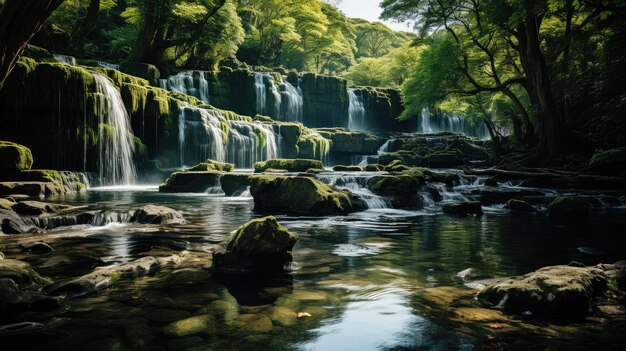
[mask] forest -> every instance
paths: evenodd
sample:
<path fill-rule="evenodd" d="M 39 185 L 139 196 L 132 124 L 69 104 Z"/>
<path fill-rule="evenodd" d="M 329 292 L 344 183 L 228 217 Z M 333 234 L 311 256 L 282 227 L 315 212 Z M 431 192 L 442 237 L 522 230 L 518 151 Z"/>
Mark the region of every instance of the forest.
<path fill-rule="evenodd" d="M 626 295 L 626 0 L 0 0 L 0 344 L 16 350 L 93 350 L 621 350 L 625 347 Z"/>

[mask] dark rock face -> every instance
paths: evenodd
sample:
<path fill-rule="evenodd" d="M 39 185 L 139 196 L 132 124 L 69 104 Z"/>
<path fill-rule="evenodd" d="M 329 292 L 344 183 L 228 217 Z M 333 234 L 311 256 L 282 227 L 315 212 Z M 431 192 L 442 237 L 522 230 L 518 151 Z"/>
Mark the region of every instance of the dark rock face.
<path fill-rule="evenodd" d="M 0 278 L 5 278 L 10 279 L 22 289 L 39 287 L 50 282 L 48 279 L 43 277 L 36 272 L 28 263 L 11 259 L 2 259 L 0 262 Z"/>
<path fill-rule="evenodd" d="M 279 224 L 275 218 L 273 216 L 253 220 L 240 227 L 231 237 L 228 241 L 224 249 L 214 254 L 214 265 L 215 269 L 225 271 L 263 271 L 282 270 L 286 262 L 291 260 L 290 252 L 299 238 L 297 234 L 289 232 L 286 228 Z"/>
<path fill-rule="evenodd" d="M 133 76 L 142 78 L 150 82 L 150 84 L 154 86 L 158 86 L 158 81 L 160 77 L 160 73 L 156 66 L 150 64 L 138 62 L 128 62 L 120 64 L 119 70 L 123 72 Z"/>
<path fill-rule="evenodd" d="M 221 186 L 226 196 L 233 196 L 246 190 L 250 186 L 250 182 L 249 175 L 243 174 L 224 174 L 220 179 Z"/>
<path fill-rule="evenodd" d="M 164 206 L 146 205 L 136 210 L 131 218 L 131 221 L 144 224 L 173 224 L 184 223 L 186 222 L 183 216 L 180 212 Z"/>
<path fill-rule="evenodd" d="M 557 319 L 584 318 L 588 313 L 594 296 L 597 296 L 607 289 L 607 280 L 602 272 L 591 269 L 566 266 L 553 266 L 544 268 L 520 277 L 511 278 L 487 287 L 478 294 L 478 300 L 490 306 L 496 306 L 515 313 L 529 311 L 534 315 L 546 316 Z"/>
<path fill-rule="evenodd" d="M 13 206 L 12 210 L 21 215 L 34 216 L 38 216 L 43 214 L 47 214 L 56 213 L 62 210 L 71 208 L 71 206 L 55 204 L 36 201 L 22 201 Z"/>
<path fill-rule="evenodd" d="M 626 266 L 620 269 L 616 277 L 616 282 L 618 287 L 621 291 L 626 292 Z"/>
<path fill-rule="evenodd" d="M 313 178 L 307 177 L 291 177 L 262 175 L 250 177 L 251 185 L 251 193 L 254 199 L 255 211 L 268 211 L 301 213 L 311 215 L 320 215 L 348 213 L 356 211 L 360 209 L 353 200 L 351 194 L 335 190 Z"/>
<path fill-rule="evenodd" d="M 529 213 L 533 213 L 537 210 L 531 205 L 524 201 L 515 199 L 511 199 L 506 203 L 505 208 L 515 212 Z"/>
<path fill-rule="evenodd" d="M 40 197 L 61 195 L 62 191 L 58 186 L 51 182 L 0 182 L 0 195 L 4 196 L 13 195 L 25 195 L 31 197 Z"/>
<path fill-rule="evenodd" d="M 590 204 L 589 199 L 581 197 L 556 197 L 550 204 L 548 208 L 550 218 L 565 218 L 584 219 L 589 216 Z"/>
<path fill-rule="evenodd" d="M 0 323 L 8 323 L 17 322 L 23 320 L 23 315 L 27 313 L 43 313 L 53 311 L 61 307 L 61 300 L 57 298 L 46 296 L 37 292 L 20 289 L 13 279 L 7 278 L 0 278 L 0 309 L 2 312 L 0 315 Z"/>
<path fill-rule="evenodd" d="M 29 170 L 33 163 L 33 157 L 30 149 L 22 145 L 5 141 L 0 141 L 0 171 L 10 171 L 8 172 Z"/>
<path fill-rule="evenodd" d="M 348 113 L 349 101 L 347 89 L 347 81 L 341 78 L 319 75 L 311 73 L 304 73 L 301 78 L 301 88 L 303 93 L 304 111 L 304 124 L 309 127 L 348 127 Z"/>
<path fill-rule="evenodd" d="M 444 213 L 453 215 L 461 217 L 465 217 L 469 215 L 482 215 L 482 207 L 480 202 L 461 202 L 457 203 L 448 204 L 444 205 L 442 209 Z"/>
<path fill-rule="evenodd" d="M 400 91 L 394 89 L 390 89 L 367 87 L 359 87 L 354 90 L 355 95 L 361 98 L 366 111 L 365 119 L 367 128 L 373 130 L 379 130 L 399 132 L 404 132 L 415 131 L 417 128 L 417 119 L 413 118 L 409 120 L 401 121 L 396 119 L 404 110 L 401 98 Z"/>
<path fill-rule="evenodd" d="M 216 186 L 221 174 L 217 172 L 178 172 L 172 174 L 167 180 L 165 184 L 162 184 L 159 188 L 159 192 L 172 193 L 202 193 L 207 191 L 211 187 Z"/>

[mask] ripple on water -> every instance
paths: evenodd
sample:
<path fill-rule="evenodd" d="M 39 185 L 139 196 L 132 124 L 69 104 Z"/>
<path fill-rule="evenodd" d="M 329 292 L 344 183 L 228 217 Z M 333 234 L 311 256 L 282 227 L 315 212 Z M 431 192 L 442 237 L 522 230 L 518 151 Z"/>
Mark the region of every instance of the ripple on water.
<path fill-rule="evenodd" d="M 366 243 L 357 245 L 355 244 L 341 244 L 335 245 L 335 249 L 333 250 L 333 254 L 343 257 L 358 257 L 370 255 L 376 255 L 382 252 L 386 248 L 391 245 L 388 243 Z"/>

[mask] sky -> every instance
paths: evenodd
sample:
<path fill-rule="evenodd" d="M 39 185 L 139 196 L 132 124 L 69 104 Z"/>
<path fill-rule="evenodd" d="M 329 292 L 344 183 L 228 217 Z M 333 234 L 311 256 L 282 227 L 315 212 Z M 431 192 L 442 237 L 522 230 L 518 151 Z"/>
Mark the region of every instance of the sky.
<path fill-rule="evenodd" d="M 337 6 L 347 17 L 354 18 L 361 18 L 370 21 L 379 21 L 384 23 L 391 28 L 398 31 L 412 31 L 406 24 L 397 23 L 389 21 L 382 21 L 378 18 L 383 10 L 379 7 L 381 0 L 344 0 Z"/>

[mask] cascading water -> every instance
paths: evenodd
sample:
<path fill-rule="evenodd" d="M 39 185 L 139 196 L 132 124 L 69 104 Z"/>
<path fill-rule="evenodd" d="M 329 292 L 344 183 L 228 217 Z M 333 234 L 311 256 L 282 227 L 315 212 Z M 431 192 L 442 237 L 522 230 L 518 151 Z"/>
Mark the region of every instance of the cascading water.
<path fill-rule="evenodd" d="M 389 205 L 384 198 L 373 193 L 368 189 L 367 184 L 372 176 L 359 176 L 340 174 L 333 174 L 325 175 L 326 174 L 317 176 L 319 180 L 324 183 L 332 186 L 338 189 L 342 189 L 349 190 L 354 195 L 363 201 L 369 209 L 376 209 L 389 208 Z"/>
<path fill-rule="evenodd" d="M 442 113 L 441 111 L 437 111 L 433 114 L 428 108 L 423 108 L 421 114 L 417 132 L 420 134 L 429 134 L 443 132 L 449 132 L 460 133 L 480 139 L 489 139 L 489 133 L 485 125 L 479 122 L 472 124 L 462 115 Z"/>
<path fill-rule="evenodd" d="M 283 106 L 282 106 L 281 110 L 283 114 L 279 119 L 283 121 L 298 122 L 303 122 L 303 108 L 304 104 L 303 95 L 302 91 L 300 87 L 295 87 L 290 83 L 288 81 L 284 81 L 281 85 L 282 89 L 281 93 L 282 101 Z"/>
<path fill-rule="evenodd" d="M 103 68 L 115 70 L 119 70 L 119 64 L 115 64 L 107 62 L 101 61 L 97 61 L 98 66 Z"/>
<path fill-rule="evenodd" d="M 251 168 L 257 162 L 280 157 L 281 140 L 272 125 L 242 121 L 227 121 L 220 110 L 186 106 L 181 109 L 179 120 L 179 141 L 181 165 L 188 165 L 200 163 L 208 159 L 232 163 L 238 168 Z M 224 140 L 224 131 L 227 127 L 228 133 Z"/>
<path fill-rule="evenodd" d="M 209 85 L 207 77 L 208 72 L 198 71 L 184 71 L 165 79 L 161 79 L 159 82 L 161 88 L 171 91 L 179 92 L 188 95 L 193 96 L 208 104 L 210 101 Z"/>
<path fill-rule="evenodd" d="M 256 114 L 263 114 L 266 109 L 266 89 L 264 81 L 264 75 L 260 73 L 255 73 L 255 85 L 256 107 Z"/>
<path fill-rule="evenodd" d="M 366 130 L 365 121 L 365 109 L 362 97 L 356 94 L 356 89 L 348 89 L 349 103 L 349 130 L 359 130 L 364 131 Z"/>
<path fill-rule="evenodd" d="M 54 58 L 57 62 L 69 65 L 74 66 L 76 65 L 76 61 L 75 57 L 70 56 L 66 55 L 54 54 L 53 56 Z"/>
<path fill-rule="evenodd" d="M 130 118 L 123 103 L 120 93 L 112 83 L 104 76 L 94 73 L 93 75 L 96 81 L 97 91 L 103 100 L 99 102 L 100 134 L 98 164 L 98 176 L 100 185 L 127 185 L 134 184 L 136 179 L 136 172 L 133 158 L 135 150 L 132 131 L 130 123 Z"/>

